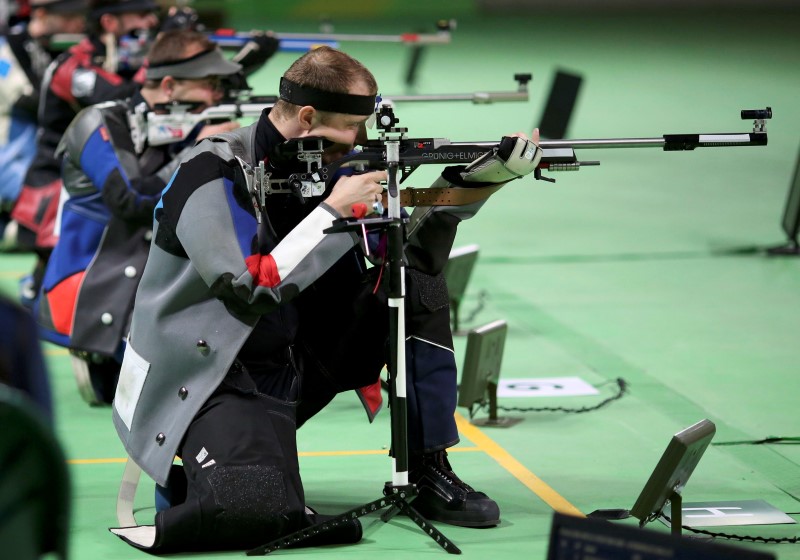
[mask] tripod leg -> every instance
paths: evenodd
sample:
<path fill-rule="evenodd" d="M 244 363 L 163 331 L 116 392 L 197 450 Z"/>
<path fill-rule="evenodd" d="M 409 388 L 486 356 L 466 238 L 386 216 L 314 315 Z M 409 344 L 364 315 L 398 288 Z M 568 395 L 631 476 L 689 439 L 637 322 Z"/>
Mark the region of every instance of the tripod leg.
<path fill-rule="evenodd" d="M 378 511 L 386 507 L 390 506 L 392 502 L 392 498 L 381 498 L 347 511 L 342 514 L 321 523 L 316 524 L 294 532 L 269 542 L 261 546 L 247 551 L 246 556 L 265 555 L 276 550 L 301 542 L 309 538 L 334 527 L 341 523 Z"/>
<path fill-rule="evenodd" d="M 400 513 L 400 509 L 395 506 L 396 505 L 391 505 L 387 511 L 382 514 L 380 519 L 385 523 L 389 522 L 393 517 Z"/>
<path fill-rule="evenodd" d="M 397 497 L 392 500 L 393 505 L 406 515 L 421 529 L 426 533 L 441 547 L 447 552 L 451 554 L 461 554 L 461 550 L 451 541 L 425 518 L 419 513 L 401 497 Z"/>

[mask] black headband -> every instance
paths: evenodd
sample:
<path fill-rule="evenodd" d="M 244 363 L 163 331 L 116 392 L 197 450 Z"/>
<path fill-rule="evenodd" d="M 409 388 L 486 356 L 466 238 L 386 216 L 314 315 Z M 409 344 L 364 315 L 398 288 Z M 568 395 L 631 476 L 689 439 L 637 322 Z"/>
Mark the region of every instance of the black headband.
<path fill-rule="evenodd" d="M 346 114 L 368 116 L 374 113 L 376 100 L 375 96 L 367 95 L 357 95 L 325 91 L 314 87 L 301 85 L 285 78 L 281 78 L 279 90 L 280 99 L 293 104 L 303 106 L 312 106 L 318 110 Z"/>

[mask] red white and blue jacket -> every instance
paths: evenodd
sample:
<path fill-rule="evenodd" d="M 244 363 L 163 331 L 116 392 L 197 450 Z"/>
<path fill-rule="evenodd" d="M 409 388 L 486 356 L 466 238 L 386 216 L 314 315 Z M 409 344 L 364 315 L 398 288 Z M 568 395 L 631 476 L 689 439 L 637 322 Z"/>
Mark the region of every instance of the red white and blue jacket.
<path fill-rule="evenodd" d="M 146 103 L 138 92 L 131 100 L 110 102 L 89 107 L 77 116 L 65 133 L 57 152 L 63 157 L 64 200 L 61 216 L 61 235 L 49 259 L 38 304 L 38 317 L 45 339 L 73 349 L 109 356 L 121 356 L 122 342 L 128 331 L 133 300 L 149 250 L 153 211 L 169 178 L 177 167 L 182 151 L 188 152 L 189 147 L 176 144 L 147 148 L 140 154 L 135 152 L 128 116 L 136 105 Z"/>
<path fill-rule="evenodd" d="M 12 214 L 13 218 L 28 229 L 37 233 L 37 246 L 49 248 L 54 245 L 57 234 L 54 230 L 59 193 L 61 188 L 60 161 L 55 155 L 56 148 L 70 123 L 81 109 L 98 103 L 130 97 L 139 89 L 144 80 L 144 68 L 133 75 L 121 75 L 102 68 L 106 57 L 104 44 L 95 38 L 87 38 L 72 47 L 52 62 L 45 75 L 39 105 L 39 128 L 36 154 L 25 176 L 23 188 Z"/>

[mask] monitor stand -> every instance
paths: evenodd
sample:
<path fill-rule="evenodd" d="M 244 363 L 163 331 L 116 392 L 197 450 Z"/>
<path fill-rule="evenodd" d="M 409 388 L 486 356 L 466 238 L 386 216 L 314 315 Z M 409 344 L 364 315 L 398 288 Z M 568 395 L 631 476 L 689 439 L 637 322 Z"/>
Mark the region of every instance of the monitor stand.
<path fill-rule="evenodd" d="M 800 244 L 796 238 L 790 240 L 784 245 L 777 246 L 766 249 L 766 253 L 771 256 L 800 256 Z"/>
<path fill-rule="evenodd" d="M 682 498 L 681 494 L 673 490 L 669 497 L 671 511 L 670 512 L 671 517 L 670 519 L 671 533 L 676 536 L 680 536 L 682 527 Z"/>
<path fill-rule="evenodd" d="M 489 398 L 489 418 L 471 420 L 473 425 L 485 427 L 496 427 L 503 428 L 510 427 L 522 421 L 522 418 L 502 417 L 498 417 L 497 410 L 498 410 L 497 401 L 497 384 L 490 381 L 487 385 L 487 390 Z"/>

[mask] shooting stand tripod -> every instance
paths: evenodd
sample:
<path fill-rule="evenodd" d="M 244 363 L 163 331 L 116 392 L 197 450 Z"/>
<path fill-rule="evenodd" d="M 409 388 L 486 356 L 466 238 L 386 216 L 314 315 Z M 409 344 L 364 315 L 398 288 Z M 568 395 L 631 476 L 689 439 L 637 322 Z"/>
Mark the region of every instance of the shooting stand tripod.
<path fill-rule="evenodd" d="M 262 555 L 295 544 L 350 520 L 387 508 L 381 519 L 386 523 L 396 513 L 404 513 L 421 529 L 449 554 L 460 554 L 461 550 L 408 503 L 416 494 L 416 486 L 409 482 L 405 346 L 404 221 L 401 215 L 400 194 L 397 177 L 399 167 L 400 141 L 407 129 L 393 127 L 397 120 L 390 111 L 379 116 L 378 126 L 383 130 L 381 139 L 385 140 L 388 177 L 388 218 L 344 218 L 324 232 L 333 233 L 352 231 L 363 231 L 366 244 L 366 231 L 379 230 L 386 232 L 387 242 L 387 259 L 389 290 L 388 304 L 391 309 L 389 335 L 390 341 L 389 377 L 393 476 L 384 486 L 383 497 L 357 507 L 326 521 L 295 532 L 248 551 L 247 556 Z M 398 133 L 397 138 L 387 139 L 386 133 Z"/>

